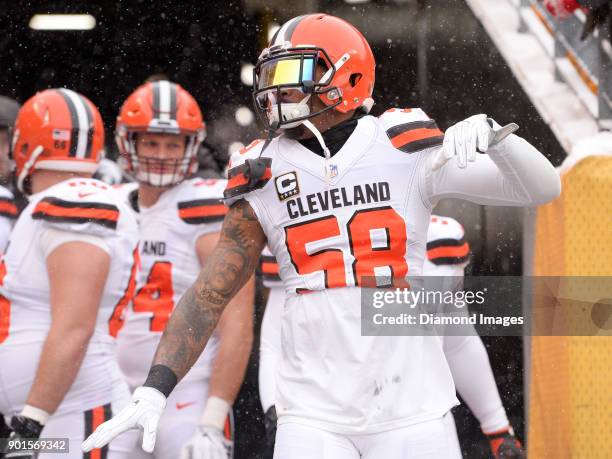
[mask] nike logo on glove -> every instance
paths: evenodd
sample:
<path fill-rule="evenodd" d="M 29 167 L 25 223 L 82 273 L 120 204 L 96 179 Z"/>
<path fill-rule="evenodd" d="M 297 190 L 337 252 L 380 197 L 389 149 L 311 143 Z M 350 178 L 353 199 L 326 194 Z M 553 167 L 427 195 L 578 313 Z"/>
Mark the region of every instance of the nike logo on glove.
<path fill-rule="evenodd" d="M 181 403 L 177 402 L 176 405 L 177 410 L 181 410 L 187 407 L 195 404 L 197 402 L 193 401 L 191 402 Z"/>

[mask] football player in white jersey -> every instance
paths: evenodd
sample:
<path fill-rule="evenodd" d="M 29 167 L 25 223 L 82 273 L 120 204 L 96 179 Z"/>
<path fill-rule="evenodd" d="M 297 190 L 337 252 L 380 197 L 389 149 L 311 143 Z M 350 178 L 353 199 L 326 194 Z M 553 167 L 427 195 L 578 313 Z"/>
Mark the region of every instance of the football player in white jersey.
<path fill-rule="evenodd" d="M 107 184 L 91 178 L 99 162 L 104 141 L 102 119 L 96 107 L 86 97 L 67 89 L 51 89 L 36 94 L 23 105 L 17 118 L 13 142 L 18 188 L 29 197 L 29 204 L 21 214 L 11 235 L 9 247 L 2 260 L 0 293 L 0 411 L 11 417 L 12 439 L 69 438 L 67 458 L 83 458 L 78 446 L 94 429 L 130 401 L 130 393 L 115 358 L 115 338 L 123 320 L 123 312 L 134 291 L 137 260 L 138 230 L 133 214 Z M 89 458 L 128 458 L 138 438 L 132 433 L 115 440 L 109 446 L 89 452 Z M 37 458 L 37 448 L 26 451 L 10 448 L 7 443 L 6 458 Z"/>
<path fill-rule="evenodd" d="M 11 135 L 16 117 L 20 107 L 18 102 L 8 97 L 0 96 L 0 255 L 4 252 L 13 226 L 19 210 L 15 204 L 13 194 L 7 187 L 10 186 L 12 179 L 13 163 L 10 158 L 10 151 Z M 11 431 L 5 423 L 3 414 L 0 411 L 0 438 L 4 438 L 8 436 Z"/>
<path fill-rule="evenodd" d="M 444 353 L 449 365 L 457 391 L 466 402 L 479 421 L 483 432 L 489 440 L 494 457 L 519 457 L 521 446 L 514 434 L 503 407 L 484 345 L 474 330 L 473 335 L 463 336 L 442 336 Z M 268 297 L 261 328 L 259 370 L 259 391 L 262 407 L 265 414 L 264 420 L 266 431 L 265 450 L 264 459 L 272 459 L 277 420 L 275 407 L 276 377 L 277 366 L 281 355 L 281 317 L 285 300 L 285 294 L 276 260 L 266 247 L 262 253 L 259 269 L 263 284 L 268 290 Z M 423 269 L 423 276 L 448 276 L 454 279 L 463 277 L 465 268 L 468 263 L 470 248 L 464 236 L 464 230 L 461 224 L 452 218 L 432 215 L 427 234 L 427 256 Z M 450 433 L 455 446 L 459 448 L 456 432 L 453 429 Z"/>
<path fill-rule="evenodd" d="M 222 222 L 227 210 L 222 201 L 226 180 L 190 178 L 197 166 L 197 150 L 205 135 L 205 126 L 199 106 L 192 96 L 178 84 L 163 80 L 147 83 L 136 89 L 124 102 L 117 120 L 117 141 L 127 173 L 138 182 L 120 186 L 130 205 L 138 214 L 140 233 L 140 257 L 142 265 L 135 296 L 124 328 L 119 336 L 118 354 L 121 368 L 133 390 L 144 383 L 156 348 L 175 305 L 196 277 L 217 242 Z M 206 349 L 169 398 L 167 409 L 160 421 L 158 446 L 152 455 L 138 447 L 133 457 L 154 457 L 161 459 L 212 457 L 227 458 L 232 448 L 232 434 L 231 407 L 242 384 L 252 345 L 254 288 L 252 280 L 228 307 Z"/>
<path fill-rule="evenodd" d="M 379 278 L 393 278 L 395 285 L 406 285 L 406 275 L 421 276 L 426 250 L 426 237 L 431 210 L 441 197 L 460 197 L 480 204 L 534 206 L 553 200 L 560 192 L 560 177 L 547 159 L 528 142 L 510 133 L 517 125 L 503 127 L 479 114 L 450 127 L 444 135 L 421 110 L 390 110 L 378 118 L 366 114 L 372 105 L 375 60 L 367 42 L 358 30 L 341 19 L 321 13 L 294 17 L 279 29 L 268 48 L 263 51 L 255 68 L 254 99 L 271 132 L 267 141 L 255 142 L 232 157 L 225 194 L 229 208 L 218 244 L 195 282 L 181 298 L 164 332 L 147 378 L 129 407 L 83 442 L 84 451 L 104 444 L 120 432 L 144 423 L 147 448 L 155 445 L 153 428 L 164 408 L 167 395 L 199 356 L 227 303 L 251 276 L 266 241 L 278 262 L 287 297 L 282 323 L 282 356 L 278 371 L 276 407 L 279 418 L 275 450 L 275 458 L 348 458 L 453 457 L 448 439 L 449 411 L 457 402 L 452 378 L 438 336 L 361 336 L 361 286 Z"/>
<path fill-rule="evenodd" d="M 13 194 L 8 187 L 9 187 L 12 181 L 13 171 L 13 164 L 9 156 L 11 135 L 17 114 L 20 107 L 16 101 L 7 97 L 0 96 L 0 254 L 4 251 L 8 242 L 9 236 L 18 214 L 18 209 L 15 203 Z"/>

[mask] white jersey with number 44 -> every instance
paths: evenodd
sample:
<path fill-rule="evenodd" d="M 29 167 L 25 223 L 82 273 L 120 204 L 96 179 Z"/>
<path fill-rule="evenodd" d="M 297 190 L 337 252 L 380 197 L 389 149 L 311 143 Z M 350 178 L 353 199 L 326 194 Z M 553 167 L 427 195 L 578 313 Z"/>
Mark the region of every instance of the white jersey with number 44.
<path fill-rule="evenodd" d="M 119 335 L 118 350 L 120 366 L 132 388 L 141 385 L 145 380 L 158 343 L 174 308 L 183 294 L 196 279 L 201 267 L 196 250 L 196 241 L 202 236 L 220 231 L 226 208 L 221 201 L 225 180 L 194 178 L 183 182 L 164 192 L 152 207 L 138 209 L 137 196 L 138 185 L 134 183 L 121 185 L 117 189 L 137 212 L 140 230 L 140 251 L 141 268 L 133 301 L 129 310 L 125 326 Z M 218 340 L 214 333 L 204 352 L 186 376 L 184 380 L 206 379 L 210 374 Z"/>

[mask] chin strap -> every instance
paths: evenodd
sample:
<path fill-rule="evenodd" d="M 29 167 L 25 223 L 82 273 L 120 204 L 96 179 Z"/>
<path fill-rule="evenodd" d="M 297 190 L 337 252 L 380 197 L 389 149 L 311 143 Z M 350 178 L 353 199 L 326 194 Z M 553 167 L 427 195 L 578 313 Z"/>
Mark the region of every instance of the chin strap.
<path fill-rule="evenodd" d="M 293 119 L 309 115 L 310 111 L 310 107 L 304 107 L 309 101 L 312 95 L 312 87 L 310 87 L 310 91 L 304 91 L 309 92 L 303 99 L 296 103 L 281 103 L 279 100 L 280 107 L 285 107 L 284 112 L 289 113 Z M 332 73 L 340 69 L 350 58 L 350 53 L 346 53 L 329 68 L 319 80 L 317 84 L 321 84 L 331 77 Z M 293 128 L 306 123 L 298 121 L 294 123 L 290 121 L 283 126 L 283 129 Z M 337 99 L 341 96 L 341 92 L 337 89 L 335 89 L 328 94 L 329 99 Z M 363 101 L 369 111 L 374 101 Z M 274 116 L 278 117 L 278 109 L 273 110 Z M 313 129 L 314 127 L 308 127 L 311 131 L 317 135 Z M 274 120 L 277 124 L 284 120 Z M 310 82 L 311 86 L 315 82 Z M 334 94 L 332 98 L 332 93 Z"/>
<path fill-rule="evenodd" d="M 318 141 L 323 150 L 325 157 L 324 171 L 327 184 L 329 184 L 331 177 L 331 173 L 329 165 L 331 157 L 330 151 L 327 147 L 320 131 L 313 125 L 309 119 L 306 119 L 301 122 L 307 129 L 311 131 Z M 323 82 L 328 79 L 334 70 L 336 71 L 342 67 L 350 58 L 350 53 L 345 53 L 338 61 L 334 63 L 332 68 L 328 69 L 324 75 L 320 78 L 319 83 Z M 299 103 L 304 103 L 308 101 L 311 95 L 310 93 Z"/>
<path fill-rule="evenodd" d="M 330 151 L 326 145 L 321 132 L 313 125 L 309 119 L 305 119 L 294 126 L 290 124 L 283 126 L 284 128 L 295 127 L 302 124 L 315 136 L 323 150 L 325 158 L 324 172 L 328 186 L 331 178 L 331 172 L 329 166 L 331 155 Z M 350 53 L 346 53 L 335 63 L 334 63 L 332 68 L 328 69 L 324 75 L 320 78 L 319 83 L 327 80 L 334 70 L 336 71 L 342 67 L 350 58 Z M 268 137 L 261 151 L 257 161 L 272 139 L 274 134 L 278 128 L 279 121 L 275 121 L 273 125 L 270 128 Z M 288 105 L 293 105 L 297 107 L 307 104 L 313 94 L 307 94 L 298 104 L 285 104 Z M 369 111 L 373 102 L 366 102 L 365 104 Z M 251 169 L 252 164 L 249 164 L 249 169 Z M 247 160 L 247 162 L 253 160 Z"/>
<path fill-rule="evenodd" d="M 39 145 L 33 151 L 29 159 L 24 166 L 21 172 L 17 178 L 17 188 L 23 193 L 25 193 L 23 187 L 25 180 L 28 176 L 31 170 L 38 158 L 43 152 L 44 150 L 43 146 Z"/>
<path fill-rule="evenodd" d="M 324 172 L 328 185 L 331 178 L 329 163 L 331 158 L 331 154 L 325 143 L 322 135 L 318 129 L 308 120 L 301 121 L 305 127 L 311 131 L 318 141 L 324 152 L 325 158 Z"/>

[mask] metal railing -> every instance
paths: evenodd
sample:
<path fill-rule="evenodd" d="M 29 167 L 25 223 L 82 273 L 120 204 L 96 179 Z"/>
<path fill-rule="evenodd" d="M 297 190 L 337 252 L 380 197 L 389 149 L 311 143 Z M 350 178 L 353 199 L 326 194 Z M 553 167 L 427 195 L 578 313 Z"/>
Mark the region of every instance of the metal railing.
<path fill-rule="evenodd" d="M 520 32 L 532 32 L 538 39 L 554 63 L 556 79 L 564 82 L 574 90 L 581 101 L 595 119 L 600 129 L 612 130 L 612 47 L 610 43 L 610 31 L 607 21 L 583 41 L 581 35 L 587 17 L 580 9 L 566 19 L 561 20 L 553 17 L 542 4 L 535 0 L 510 0 L 518 10 L 520 20 Z M 546 32 L 537 31 L 538 24 Z"/>

